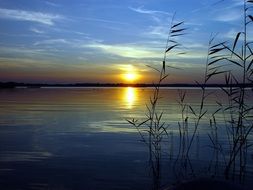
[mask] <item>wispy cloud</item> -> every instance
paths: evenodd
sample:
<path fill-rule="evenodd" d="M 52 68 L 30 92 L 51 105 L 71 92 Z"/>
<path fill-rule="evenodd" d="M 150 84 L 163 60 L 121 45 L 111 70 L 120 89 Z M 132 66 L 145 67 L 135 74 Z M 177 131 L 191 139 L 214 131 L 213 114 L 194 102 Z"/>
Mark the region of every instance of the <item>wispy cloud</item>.
<path fill-rule="evenodd" d="M 99 43 L 95 43 L 91 44 L 85 45 L 82 47 L 88 48 L 92 48 L 103 51 L 104 52 L 110 54 L 116 55 L 121 57 L 132 58 L 140 59 L 145 58 L 159 58 L 161 57 L 161 53 L 157 51 L 152 50 L 147 48 L 140 47 L 136 45 L 126 44 L 110 45 Z"/>
<path fill-rule="evenodd" d="M 41 70 L 41 68 L 45 68 L 46 69 L 55 67 L 60 64 L 46 60 L 41 60 L 28 58 L 16 57 L 18 58 L 0 57 L 0 66 L 3 68 L 9 69 L 12 68 L 31 68 L 35 68 L 39 67 Z"/>
<path fill-rule="evenodd" d="M 90 60 L 86 57 L 80 56 L 76 58 L 79 60 L 83 61 L 87 61 Z"/>
<path fill-rule="evenodd" d="M 11 57 L 17 57 L 21 58 L 28 57 L 48 57 L 55 57 L 56 54 L 58 50 L 56 48 L 52 49 L 50 49 L 50 51 L 45 50 L 47 49 L 26 47 L 19 46 L 15 46 L 17 47 L 0 47 L 0 57 L 6 56 L 7 55 Z"/>
<path fill-rule="evenodd" d="M 231 2 L 227 1 L 222 1 L 217 5 L 221 5 L 215 9 L 212 9 L 213 15 L 214 15 L 213 17 L 215 21 L 228 22 L 233 22 L 237 21 L 243 17 L 243 6 L 244 4 L 242 0 L 231 0 Z"/>
<path fill-rule="evenodd" d="M 60 44 L 58 43 L 63 44 L 69 44 L 71 43 L 64 39 L 48 39 L 50 40 L 46 40 L 35 42 L 34 44 L 35 46 L 40 45 L 47 45 Z"/>
<path fill-rule="evenodd" d="M 164 11 L 152 10 L 145 9 L 142 7 L 135 8 L 131 7 L 128 8 L 131 9 L 133 11 L 137 12 L 138 13 L 145 14 L 154 15 L 159 14 L 163 14 L 171 16 L 173 14 Z"/>
<path fill-rule="evenodd" d="M 129 23 L 115 21 L 113 20 L 109 20 L 98 18 L 91 18 L 85 17 L 87 18 L 75 17 L 82 20 L 90 21 L 94 22 L 92 21 L 99 22 L 107 23 L 114 24 L 126 25 Z"/>
<path fill-rule="evenodd" d="M 86 33 L 75 31 L 71 31 L 74 33 L 79 35 L 88 36 L 88 34 Z"/>
<path fill-rule="evenodd" d="M 22 21 L 26 21 L 35 22 L 47 25 L 54 25 L 57 20 L 60 20 L 64 18 L 64 17 L 60 15 L 56 15 L 45 13 L 30 11 L 19 10 L 11 9 L 6 9 L 0 8 L 0 18 L 5 19 L 15 20 Z"/>
<path fill-rule="evenodd" d="M 45 32 L 36 28 L 32 27 L 31 26 L 30 31 L 31 31 L 38 34 L 44 34 Z"/>
<path fill-rule="evenodd" d="M 144 35 L 149 38 L 162 39 L 166 39 L 168 36 L 169 29 L 168 26 L 160 25 L 156 25 L 158 26 L 149 26 L 149 27 L 145 33 L 144 31 Z"/>
<path fill-rule="evenodd" d="M 236 6 L 243 6 L 244 5 L 244 1 L 240 0 L 231 0 L 233 1 L 233 5 Z"/>
<path fill-rule="evenodd" d="M 210 8 L 214 8 L 214 6 L 218 6 L 222 4 L 225 0 L 217 0 L 216 2 L 212 2 L 204 1 L 202 2 L 201 7 L 195 9 L 190 12 L 194 13 L 210 9 Z"/>
<path fill-rule="evenodd" d="M 121 56 L 119 57 L 138 59 L 161 59 L 163 55 L 163 48 L 159 43 L 154 46 L 152 45 L 154 44 L 142 44 L 138 43 L 134 44 L 112 44 L 94 43 L 90 43 L 92 44 L 83 45 L 83 48 L 90 48 L 94 49 L 98 52 L 99 51 L 101 51 L 106 54 L 110 55 Z M 170 58 L 173 59 L 198 59 L 203 58 L 203 52 L 201 52 L 197 51 L 196 53 L 190 52 L 186 54 L 178 55 L 181 51 L 179 48 L 178 51 L 174 51 L 174 52 L 170 54 Z M 192 48 L 204 47 L 200 44 L 195 44 L 195 46 L 194 47 L 192 43 L 191 49 Z"/>
<path fill-rule="evenodd" d="M 241 11 L 237 9 L 233 9 L 229 10 L 226 11 L 224 10 L 223 9 L 222 13 L 215 18 L 216 21 L 227 22 L 231 22 L 236 21 L 242 18 L 243 14 L 242 16 L 242 11 Z"/>
<path fill-rule="evenodd" d="M 45 3 L 50 6 L 57 7 L 62 7 L 60 6 L 62 5 L 58 4 L 48 1 L 45 2 Z"/>

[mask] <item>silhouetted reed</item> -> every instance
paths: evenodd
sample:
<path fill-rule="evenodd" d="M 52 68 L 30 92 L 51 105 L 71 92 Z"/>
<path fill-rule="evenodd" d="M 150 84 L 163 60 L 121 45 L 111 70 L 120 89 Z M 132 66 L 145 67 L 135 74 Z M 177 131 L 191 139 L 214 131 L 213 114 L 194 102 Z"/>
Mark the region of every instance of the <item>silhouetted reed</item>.
<path fill-rule="evenodd" d="M 253 42 L 248 40 L 248 28 L 250 24 L 252 24 L 253 20 L 251 15 L 249 15 L 249 11 L 253 4 L 253 1 L 248 0 L 244 0 L 243 13 L 243 31 L 237 33 L 234 40 L 232 47 L 228 46 L 227 43 L 223 43 L 222 45 L 225 51 L 226 51 L 231 55 L 228 57 L 223 56 L 222 58 L 233 65 L 240 73 L 239 77 L 234 74 L 233 70 L 227 71 L 225 77 L 225 83 L 227 87 L 221 89 L 226 95 L 228 100 L 228 104 L 219 103 L 220 108 L 222 108 L 224 115 L 224 121 L 226 125 L 227 129 L 227 135 L 229 147 L 229 155 L 226 159 L 225 165 L 225 174 L 226 178 L 230 178 L 232 174 L 234 177 L 235 172 L 239 172 L 240 181 L 242 180 L 245 172 L 247 160 L 247 150 L 249 146 L 249 137 L 251 133 L 253 128 L 252 113 L 253 108 L 252 105 L 248 105 L 247 100 L 248 97 L 247 92 L 247 84 L 252 84 L 252 73 L 253 55 L 252 44 Z M 225 116 L 229 115 L 229 117 Z"/>
<path fill-rule="evenodd" d="M 150 104 L 145 106 L 147 109 L 146 120 L 140 122 L 134 119 L 127 121 L 136 128 L 139 133 L 141 137 L 143 142 L 148 146 L 149 150 L 149 159 L 152 172 L 154 179 L 154 185 L 153 189 L 160 189 L 160 173 L 161 171 L 160 164 L 162 153 L 162 141 L 164 136 L 168 137 L 167 127 L 163 121 L 162 123 L 163 112 L 157 108 L 159 101 L 162 97 L 160 95 L 160 89 L 163 82 L 168 76 L 166 67 L 170 67 L 166 64 L 167 55 L 174 49 L 180 46 L 176 39 L 176 37 L 183 35 L 186 28 L 182 27 L 185 22 L 180 22 L 174 23 L 174 16 L 173 16 L 164 52 L 161 69 L 148 66 L 157 72 L 159 76 L 157 83 L 153 84 L 155 85 L 153 94 L 150 98 Z"/>
<path fill-rule="evenodd" d="M 180 46 L 177 40 L 179 36 L 184 35 L 187 28 L 183 27 L 184 22 L 179 22 L 175 23 L 173 18 L 164 53 L 164 57 L 160 69 L 149 67 L 155 70 L 159 76 L 153 94 L 150 98 L 150 104 L 146 105 L 147 109 L 146 120 L 140 121 L 133 119 L 127 121 L 137 129 L 144 143 L 148 146 L 149 152 L 149 158 L 153 175 L 156 180 L 154 183 L 154 189 L 159 189 L 160 185 L 160 163 L 162 155 L 162 142 L 165 136 L 170 143 L 169 148 L 169 153 L 170 159 L 175 159 L 174 166 L 174 172 L 179 176 L 190 175 L 194 176 L 194 168 L 191 163 L 193 142 L 199 147 L 199 140 L 198 135 L 202 120 L 208 120 L 210 129 L 208 136 L 213 152 L 213 156 L 207 168 L 213 177 L 219 174 L 222 169 L 226 179 L 235 179 L 236 175 L 240 176 L 238 180 L 242 183 L 246 168 L 248 153 L 248 148 L 251 146 L 249 137 L 252 137 L 253 123 L 253 106 L 247 102 L 248 95 L 252 97 L 252 91 L 247 90 L 248 84 L 253 85 L 253 42 L 248 40 L 248 33 L 249 27 L 253 22 L 253 16 L 248 13 L 253 7 L 253 0 L 244 0 L 243 13 L 243 31 L 237 33 L 231 46 L 228 41 L 216 42 L 216 35 L 211 35 L 208 45 L 205 66 L 204 77 L 202 82 L 196 82 L 201 90 L 200 100 L 198 105 L 192 106 L 186 102 L 187 95 L 186 91 L 179 91 L 179 98 L 178 102 L 181 112 L 181 118 L 178 124 L 178 130 L 179 136 L 178 149 L 174 153 L 173 138 L 173 133 L 168 127 L 170 123 L 166 124 L 162 120 L 164 112 L 158 109 L 159 100 L 161 99 L 160 92 L 161 85 L 168 76 L 166 68 L 174 69 L 167 62 L 167 57 L 170 52 Z M 208 93 L 206 88 L 210 80 L 219 75 L 224 75 L 224 81 L 225 87 L 221 87 L 227 98 L 227 102 L 216 100 L 217 105 L 215 111 L 211 112 L 206 105 L 206 99 L 214 93 Z M 219 134 L 226 128 L 226 141 L 221 142 L 219 138 Z M 217 114 L 223 115 L 223 121 L 217 120 Z M 240 71 L 239 75 L 234 73 Z M 188 124 L 193 122 L 193 126 Z M 192 126 L 193 130 L 189 130 Z"/>

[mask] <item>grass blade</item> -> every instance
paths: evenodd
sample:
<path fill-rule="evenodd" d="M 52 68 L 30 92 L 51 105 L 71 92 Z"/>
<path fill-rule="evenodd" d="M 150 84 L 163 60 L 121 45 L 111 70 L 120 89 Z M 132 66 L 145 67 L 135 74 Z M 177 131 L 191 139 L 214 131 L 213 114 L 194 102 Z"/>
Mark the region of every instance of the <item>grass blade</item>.
<path fill-rule="evenodd" d="M 227 59 L 225 60 L 227 60 L 232 63 L 241 67 L 243 67 L 241 64 L 233 60 L 225 58 Z"/>
<path fill-rule="evenodd" d="M 192 113 L 196 116 L 196 114 L 192 107 L 190 105 L 189 107 Z"/>
<path fill-rule="evenodd" d="M 168 74 L 167 74 L 161 78 L 161 82 L 162 81 L 170 75 Z"/>
<path fill-rule="evenodd" d="M 179 70 L 184 70 L 181 68 L 172 66 L 168 66 L 166 67 Z"/>
<path fill-rule="evenodd" d="M 176 24 L 175 24 L 170 28 L 172 29 L 184 23 L 184 21 L 180 22 Z"/>
<path fill-rule="evenodd" d="M 212 61 L 209 63 L 208 64 L 209 66 L 221 60 L 225 59 L 226 58 L 221 58 L 217 59 L 213 61 Z"/>
<path fill-rule="evenodd" d="M 232 55 L 234 55 L 239 58 L 239 59 L 243 61 L 244 59 L 243 60 L 242 56 L 238 55 L 235 51 L 231 50 L 228 46 L 224 45 L 225 48 L 230 51 Z"/>
<path fill-rule="evenodd" d="M 223 64 L 225 65 L 220 65 L 210 68 L 209 67 L 209 71 L 216 70 L 214 69 L 218 70 L 216 69 L 221 68 L 225 66 L 229 66 L 231 64 Z"/>
<path fill-rule="evenodd" d="M 221 47 L 223 48 L 216 48 L 211 50 L 209 54 L 210 55 L 214 54 L 225 49 L 225 47 Z"/>
<path fill-rule="evenodd" d="M 215 75 L 226 73 L 228 71 L 219 71 L 215 70 L 215 71 L 207 75 L 207 77 L 208 79 Z"/>
<path fill-rule="evenodd" d="M 235 48 L 238 40 L 242 32 L 238 32 L 240 33 L 237 33 L 233 46 L 232 50 L 234 51 Z"/>
<path fill-rule="evenodd" d="M 199 117 L 200 119 L 207 113 L 207 109 L 206 111 L 202 113 Z"/>
<path fill-rule="evenodd" d="M 246 45 L 251 54 L 250 56 L 253 55 L 253 52 L 249 44 L 249 43 Z"/>
<path fill-rule="evenodd" d="M 173 40 L 169 40 L 169 42 L 171 42 L 177 44 L 177 42 Z"/>
<path fill-rule="evenodd" d="M 148 67 L 158 72 L 159 72 L 161 71 L 156 68 L 149 65 L 145 65 Z"/>
<path fill-rule="evenodd" d="M 247 73 L 251 67 L 253 63 L 253 58 L 247 68 Z"/>
<path fill-rule="evenodd" d="M 179 45 L 177 43 L 176 45 L 170 46 L 165 52 L 167 53 L 168 52 L 177 46 Z"/>
<path fill-rule="evenodd" d="M 176 33 L 186 30 L 186 28 L 184 28 L 180 29 L 172 30 L 171 33 Z"/>
<path fill-rule="evenodd" d="M 221 45 L 223 45 L 228 42 L 225 41 L 220 43 L 219 43 L 210 47 L 210 49 L 212 49 Z"/>
<path fill-rule="evenodd" d="M 253 23 L 253 16 L 252 15 L 248 15 L 248 16 L 251 20 Z"/>
<path fill-rule="evenodd" d="M 185 33 L 180 33 L 182 34 L 175 34 L 171 35 L 171 37 L 175 37 L 185 35 Z"/>

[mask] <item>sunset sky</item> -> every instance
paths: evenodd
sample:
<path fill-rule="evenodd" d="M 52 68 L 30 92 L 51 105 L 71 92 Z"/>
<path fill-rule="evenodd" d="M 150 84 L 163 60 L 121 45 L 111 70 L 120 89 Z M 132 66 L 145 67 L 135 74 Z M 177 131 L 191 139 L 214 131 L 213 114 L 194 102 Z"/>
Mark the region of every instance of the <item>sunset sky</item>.
<path fill-rule="evenodd" d="M 175 83 L 185 82 L 190 83 L 202 78 L 208 40 L 211 33 L 218 33 L 218 39 L 225 40 L 231 40 L 241 28 L 242 10 L 242 0 L 121 0 L 19 0 L 0 0 L 0 81 L 63 83 L 82 82 L 110 82 L 114 83 L 125 82 L 151 83 L 155 81 L 154 72 L 145 65 L 158 67 L 162 61 L 164 48 L 172 16 L 176 11 L 176 21 L 185 21 L 185 25 L 188 29 L 187 34 L 178 40 L 183 44 L 186 54 L 178 56 L 171 54 L 166 62 L 172 66 L 180 67 L 180 70 L 171 70 L 168 82 Z"/>

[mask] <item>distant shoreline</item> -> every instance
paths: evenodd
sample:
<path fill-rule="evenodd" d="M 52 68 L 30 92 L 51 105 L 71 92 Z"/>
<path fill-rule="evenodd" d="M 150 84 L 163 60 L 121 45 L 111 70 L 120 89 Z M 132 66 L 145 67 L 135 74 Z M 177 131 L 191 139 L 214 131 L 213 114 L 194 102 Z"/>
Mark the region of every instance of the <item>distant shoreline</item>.
<path fill-rule="evenodd" d="M 142 88 L 149 87 L 155 87 L 158 85 L 156 84 L 135 84 L 115 83 L 79 83 L 61 84 L 57 83 L 53 84 L 39 83 L 26 83 L 8 82 L 0 82 L 0 88 L 33 88 L 52 87 L 144 87 Z M 231 87 L 231 85 L 229 86 L 225 84 L 205 84 L 207 85 L 200 84 L 192 84 L 178 83 L 175 83 L 171 84 L 161 84 L 160 87 L 207 87 L 219 87 L 217 88 L 226 87 Z M 253 84 L 233 84 L 232 87 L 253 87 Z"/>

